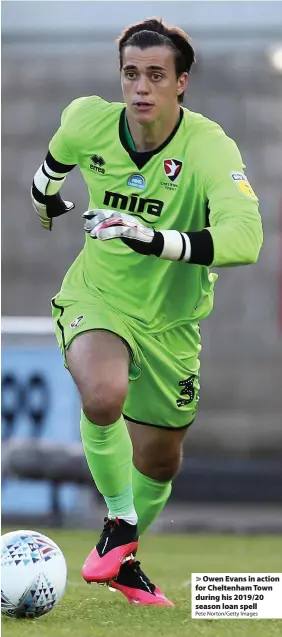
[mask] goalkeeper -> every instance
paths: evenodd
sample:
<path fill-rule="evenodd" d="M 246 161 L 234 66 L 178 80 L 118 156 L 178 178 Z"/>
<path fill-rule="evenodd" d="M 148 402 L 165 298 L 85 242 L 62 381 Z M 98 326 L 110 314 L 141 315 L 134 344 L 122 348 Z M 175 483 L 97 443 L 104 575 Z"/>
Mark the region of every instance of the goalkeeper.
<path fill-rule="evenodd" d="M 201 348 L 199 321 L 211 313 L 216 276 L 208 268 L 246 265 L 257 262 L 262 243 L 262 228 L 257 198 L 244 173 L 244 166 L 238 147 L 217 124 L 181 106 L 194 59 L 194 51 L 187 35 L 179 27 L 169 27 L 154 18 L 126 28 L 119 39 L 120 70 L 124 103 L 110 103 L 96 96 L 78 98 L 63 111 L 60 127 L 51 140 L 46 158 L 33 178 L 32 200 L 44 228 L 51 230 L 54 217 L 67 213 L 75 205 L 62 199 L 58 191 L 74 166 L 79 166 L 89 192 L 89 208 L 82 216 L 86 235 L 84 248 L 66 274 L 61 289 L 52 301 L 56 335 L 67 366 L 81 395 L 81 435 L 86 458 L 96 486 L 104 498 L 108 511 L 101 537 L 84 564 L 82 574 L 87 582 L 104 582 L 121 591 L 132 604 L 173 605 L 143 572 L 135 558 L 139 537 L 158 516 L 170 496 L 172 481 L 180 466 L 183 440 L 195 417 L 199 395 L 199 355 Z"/>

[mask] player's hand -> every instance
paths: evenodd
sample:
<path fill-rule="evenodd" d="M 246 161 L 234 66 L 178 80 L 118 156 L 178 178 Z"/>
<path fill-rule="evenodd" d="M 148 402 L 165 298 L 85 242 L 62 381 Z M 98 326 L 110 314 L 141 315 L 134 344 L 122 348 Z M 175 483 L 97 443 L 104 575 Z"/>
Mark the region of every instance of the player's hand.
<path fill-rule="evenodd" d="M 133 216 L 112 210 L 99 209 L 85 211 L 82 216 L 86 221 L 84 225 L 84 230 L 93 238 L 103 240 L 103 241 L 117 238 L 134 240 L 138 242 L 150 244 L 154 237 L 154 230 L 143 225 Z"/>
<path fill-rule="evenodd" d="M 51 231 L 52 227 L 52 219 L 66 213 L 74 208 L 75 206 L 73 202 L 67 201 L 62 200 L 59 194 L 48 197 L 50 203 L 46 204 L 41 203 L 37 201 L 31 193 L 32 204 L 40 220 L 42 227 L 50 231 Z"/>

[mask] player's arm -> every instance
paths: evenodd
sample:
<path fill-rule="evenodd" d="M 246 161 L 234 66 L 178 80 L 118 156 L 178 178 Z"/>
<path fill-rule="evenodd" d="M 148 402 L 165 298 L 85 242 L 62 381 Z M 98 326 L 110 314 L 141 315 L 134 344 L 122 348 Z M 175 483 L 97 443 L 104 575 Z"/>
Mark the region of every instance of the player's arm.
<path fill-rule="evenodd" d="M 263 238 L 261 219 L 258 209 L 258 199 L 243 174 L 244 168 L 240 154 L 235 143 L 222 132 L 201 154 L 200 163 L 197 170 L 198 186 L 203 194 L 210 212 L 209 217 L 209 227 L 197 232 L 180 232 L 176 230 L 155 231 L 144 226 L 133 216 L 111 210 L 96 210 L 88 211 L 82 215 L 86 218 L 85 229 L 93 238 L 104 240 L 120 237 L 131 249 L 141 254 L 154 255 L 162 259 L 174 261 L 184 261 L 195 264 L 210 266 L 225 266 L 246 265 L 257 261 Z"/>
<path fill-rule="evenodd" d="M 195 238 L 198 243 L 194 245 L 194 263 L 203 263 L 204 253 L 208 262 L 205 264 L 220 267 L 226 267 L 251 264 L 257 261 L 263 241 L 263 232 L 258 199 L 244 174 L 244 165 L 239 151 L 234 141 L 221 132 L 215 139 L 211 140 L 209 148 L 204 156 L 199 169 L 200 178 L 209 211 L 209 227 L 199 233 L 195 233 Z"/>
<path fill-rule="evenodd" d="M 48 230 L 52 230 L 52 219 L 61 215 L 74 208 L 74 203 L 63 200 L 59 192 L 67 176 L 76 165 L 76 161 L 67 138 L 65 127 L 65 116 L 68 109 L 65 110 L 62 116 L 61 126 L 55 134 L 50 142 L 49 149 L 44 161 L 35 173 L 32 185 L 31 192 L 32 203 L 40 219 L 42 226 Z"/>

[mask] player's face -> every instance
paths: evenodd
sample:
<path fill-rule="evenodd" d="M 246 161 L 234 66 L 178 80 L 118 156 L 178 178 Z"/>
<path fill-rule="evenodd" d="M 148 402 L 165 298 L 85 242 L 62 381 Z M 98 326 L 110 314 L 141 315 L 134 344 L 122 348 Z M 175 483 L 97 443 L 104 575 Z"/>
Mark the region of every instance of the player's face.
<path fill-rule="evenodd" d="M 138 47 L 133 46 L 129 46 L 124 48 L 123 57 L 123 66 L 121 74 L 122 89 L 127 108 L 139 124 L 152 122 L 160 118 L 166 113 L 168 114 L 175 111 L 178 103 L 177 98 L 186 88 L 188 78 L 188 74 L 184 73 L 178 78 L 176 77 L 174 57 L 173 51 L 168 46 L 154 46 L 143 50 Z"/>

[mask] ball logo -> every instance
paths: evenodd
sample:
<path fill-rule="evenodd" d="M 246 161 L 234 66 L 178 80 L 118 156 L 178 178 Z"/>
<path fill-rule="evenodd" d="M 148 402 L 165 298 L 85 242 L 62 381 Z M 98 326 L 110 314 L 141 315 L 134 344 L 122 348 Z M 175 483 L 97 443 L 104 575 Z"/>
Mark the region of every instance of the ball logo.
<path fill-rule="evenodd" d="M 146 182 L 144 177 L 142 175 L 138 174 L 133 174 L 128 178 L 127 182 L 127 186 L 132 187 L 136 189 L 144 190 L 146 186 Z"/>
<path fill-rule="evenodd" d="M 70 325 L 72 328 L 76 328 L 80 322 L 84 317 L 82 314 L 81 316 L 77 317 Z"/>
<path fill-rule="evenodd" d="M 170 180 L 172 182 L 176 180 L 180 173 L 182 168 L 182 161 L 181 161 L 174 159 L 167 159 L 169 160 L 164 160 L 164 170 L 166 175 Z"/>

